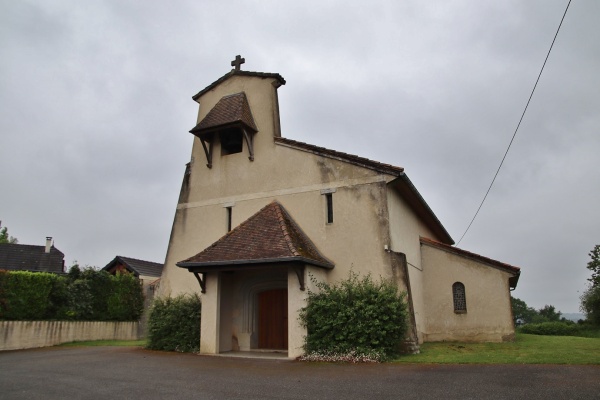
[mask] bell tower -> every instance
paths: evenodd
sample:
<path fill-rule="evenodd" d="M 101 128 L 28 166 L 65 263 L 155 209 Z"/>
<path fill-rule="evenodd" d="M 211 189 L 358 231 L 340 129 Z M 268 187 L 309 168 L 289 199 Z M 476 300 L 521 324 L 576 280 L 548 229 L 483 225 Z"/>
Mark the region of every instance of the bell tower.
<path fill-rule="evenodd" d="M 198 138 L 206 159 L 206 166 L 210 169 L 219 158 L 246 152 L 249 162 L 255 161 L 255 137 L 262 137 L 264 141 L 268 137 L 281 136 L 280 130 L 277 88 L 286 83 L 279 74 L 247 71 L 241 71 L 241 66 L 246 60 L 239 55 L 231 62 L 232 70 L 195 95 L 193 99 L 200 104 L 200 108 L 197 125 L 189 131 Z"/>

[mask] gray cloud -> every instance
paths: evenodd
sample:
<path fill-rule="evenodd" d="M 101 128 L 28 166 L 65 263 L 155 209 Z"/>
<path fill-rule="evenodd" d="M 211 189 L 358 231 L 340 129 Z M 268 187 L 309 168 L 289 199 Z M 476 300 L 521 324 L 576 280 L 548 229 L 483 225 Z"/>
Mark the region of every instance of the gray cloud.
<path fill-rule="evenodd" d="M 515 129 L 565 7 L 566 1 L 439 2 L 395 1 L 356 2 L 200 1 L 150 2 L 110 1 L 86 3 L 65 0 L 50 3 L 34 1 L 0 1 L 0 219 L 22 243 L 41 244 L 46 235 L 53 235 L 69 261 L 102 266 L 118 254 L 156 261 L 164 259 L 184 165 L 189 160 L 197 106 L 190 97 L 228 71 L 230 61 L 237 53 L 246 57 L 245 69 L 281 73 L 289 83 L 279 90 L 284 136 L 402 166 L 454 238 L 458 241 L 482 198 Z M 516 295 L 537 308 L 550 303 L 565 312 L 578 311 L 578 292 L 585 288 L 587 252 L 600 241 L 600 184 L 599 86 L 600 54 L 595 19 L 600 13 L 600 5 L 592 0 L 573 2 L 515 142 L 487 202 L 460 247 L 524 268 Z"/>

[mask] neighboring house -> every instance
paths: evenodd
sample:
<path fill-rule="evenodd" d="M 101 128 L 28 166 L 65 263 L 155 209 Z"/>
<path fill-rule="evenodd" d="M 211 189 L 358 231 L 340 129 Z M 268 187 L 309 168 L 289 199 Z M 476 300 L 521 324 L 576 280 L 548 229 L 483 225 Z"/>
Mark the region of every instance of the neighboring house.
<path fill-rule="evenodd" d="M 126 257 L 120 256 L 116 256 L 113 260 L 106 265 L 103 269 L 113 275 L 120 273 L 128 273 L 132 274 L 139 279 L 142 284 L 144 296 L 144 307 L 145 311 L 142 317 L 143 326 L 145 330 L 148 316 L 148 311 L 152 304 L 157 288 L 159 287 L 160 279 L 163 269 L 163 264 Z"/>
<path fill-rule="evenodd" d="M 453 240 L 411 182 L 402 168 L 281 137 L 277 89 L 286 82 L 279 74 L 241 71 L 237 62 L 236 67 L 193 97 L 200 105 L 197 124 L 191 131 L 195 136 L 191 161 L 186 168 L 176 211 L 159 292 L 162 296 L 201 291 L 202 303 L 200 353 L 211 354 L 239 350 L 271 349 L 286 350 L 290 359 L 300 355 L 306 330 L 299 324 L 298 315 L 305 302 L 308 290 L 316 290 L 314 282 L 323 281 L 334 283 L 347 278 L 351 271 L 363 275 L 369 273 L 376 279 L 390 279 L 407 295 L 412 323 L 407 342 L 451 340 L 502 341 L 515 337 L 509 291 L 515 288 L 520 272 L 518 268 L 453 247 Z"/>
<path fill-rule="evenodd" d="M 36 272 L 64 273 L 64 254 L 53 245 L 52 237 L 47 237 L 45 246 L 41 245 L 10 244 L 6 243 L 0 244 L 0 269 L 9 270 L 18 270 Z"/>
<path fill-rule="evenodd" d="M 148 286 L 153 283 L 156 284 L 155 281 L 161 277 L 163 268 L 163 264 L 126 257 L 121 256 L 117 256 L 102 269 L 114 275 L 118 272 L 127 272 L 132 274 L 143 282 L 144 286 Z"/>

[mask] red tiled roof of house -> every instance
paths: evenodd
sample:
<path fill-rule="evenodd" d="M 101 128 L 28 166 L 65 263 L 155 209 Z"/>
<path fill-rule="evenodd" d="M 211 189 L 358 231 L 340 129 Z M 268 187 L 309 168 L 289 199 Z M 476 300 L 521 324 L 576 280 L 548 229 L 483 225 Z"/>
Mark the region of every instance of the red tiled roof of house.
<path fill-rule="evenodd" d="M 257 129 L 244 91 L 233 95 L 224 96 L 209 112 L 190 132 L 195 134 L 210 130 L 215 127 L 236 124 L 242 124 L 256 133 Z"/>
<path fill-rule="evenodd" d="M 275 143 L 291 147 L 323 156 L 341 160 L 359 166 L 395 176 L 399 176 L 404 172 L 404 168 L 391 165 L 379 162 L 355 155 L 337 151 L 298 141 L 282 137 L 275 137 Z"/>
<path fill-rule="evenodd" d="M 276 201 L 273 201 L 207 248 L 194 256 L 176 264 L 183 268 L 240 264 L 250 264 L 293 261 L 299 261 L 327 268 L 333 268 L 333 263 L 322 255 L 281 204 Z"/>
<path fill-rule="evenodd" d="M 469 258 L 475 259 L 482 262 L 496 267 L 518 275 L 520 272 L 520 268 L 509 264 L 503 263 L 499 261 L 482 256 L 478 254 L 467 251 L 456 247 L 450 246 L 434 240 L 423 237 L 420 238 L 421 243 L 429 245 Z"/>

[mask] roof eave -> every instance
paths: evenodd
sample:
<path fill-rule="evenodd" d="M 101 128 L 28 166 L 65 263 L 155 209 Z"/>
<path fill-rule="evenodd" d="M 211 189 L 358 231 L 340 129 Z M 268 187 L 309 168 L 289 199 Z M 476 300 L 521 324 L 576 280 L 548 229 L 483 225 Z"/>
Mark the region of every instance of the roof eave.
<path fill-rule="evenodd" d="M 253 133 L 257 133 L 259 131 L 255 128 L 250 126 L 242 121 L 238 120 L 239 121 L 234 121 L 223 124 L 216 125 L 204 128 L 198 128 L 199 124 L 195 127 L 190 130 L 189 132 L 196 136 L 200 137 L 202 135 L 218 132 L 220 130 L 232 127 L 240 127 L 243 129 L 245 128 Z"/>
<path fill-rule="evenodd" d="M 246 76 L 264 78 L 273 78 L 277 84 L 276 87 L 279 87 L 286 84 L 285 79 L 280 75 L 276 73 L 266 73 L 250 71 L 245 71 L 232 69 L 232 70 L 221 77 L 197 93 L 196 95 L 192 96 L 192 99 L 197 102 L 202 95 L 207 92 L 211 90 L 218 85 L 223 82 L 232 77 L 237 75 L 242 76 Z"/>
<path fill-rule="evenodd" d="M 287 138 L 281 137 L 274 137 L 275 144 L 328 158 L 375 171 L 380 173 L 398 177 L 403 173 L 404 168 L 386 164 L 355 155 L 345 153 L 334 150 Z"/>
<path fill-rule="evenodd" d="M 181 268 L 185 268 L 192 272 L 204 272 L 241 269 L 247 266 L 255 266 L 259 267 L 259 264 L 290 263 L 301 263 L 308 264 L 327 269 L 333 269 L 335 265 L 303 257 L 295 257 L 283 257 L 263 259 L 233 260 L 229 260 L 205 262 L 178 262 L 176 265 Z M 224 267 L 231 267 L 229 268 L 222 268 Z"/>
<path fill-rule="evenodd" d="M 140 275 L 138 271 L 133 267 L 124 259 L 120 256 L 116 256 L 113 260 L 106 265 L 102 270 L 108 271 L 111 268 L 118 262 L 125 266 L 127 270 L 128 270 L 132 273 L 137 277 Z"/>
<path fill-rule="evenodd" d="M 511 274 L 510 281 L 511 289 L 515 289 L 521 272 L 521 268 L 508 264 L 471 252 L 452 246 L 437 242 L 427 238 L 421 237 L 420 239 L 420 243 L 440 249 L 440 250 L 449 252 L 458 256 L 474 260 L 478 262 L 483 263 L 493 268 L 495 268 Z"/>
<path fill-rule="evenodd" d="M 520 275 L 520 271 L 518 271 L 515 276 L 510 277 L 509 280 L 509 285 L 511 290 L 515 290 L 517 286 L 519 279 Z"/>
<path fill-rule="evenodd" d="M 390 185 L 394 185 L 406 199 L 410 205 L 414 207 L 418 214 L 425 220 L 427 224 L 440 238 L 440 239 L 444 244 L 451 245 L 455 244 L 455 242 L 422 196 L 412 182 L 404 172 L 400 173 L 398 178 L 390 182 Z"/>

